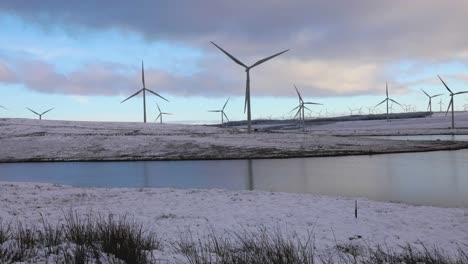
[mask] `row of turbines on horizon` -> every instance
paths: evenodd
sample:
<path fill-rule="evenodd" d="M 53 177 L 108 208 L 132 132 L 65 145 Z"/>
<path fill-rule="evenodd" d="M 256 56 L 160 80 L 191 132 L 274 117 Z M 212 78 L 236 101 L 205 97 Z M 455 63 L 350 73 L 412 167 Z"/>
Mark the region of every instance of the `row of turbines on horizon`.
<path fill-rule="evenodd" d="M 250 70 L 259 65 L 289 51 L 290 50 L 285 50 L 260 60 L 249 66 L 243 63 L 235 57 L 219 46 L 215 43 L 211 41 L 211 43 L 233 61 L 244 68 L 246 73 L 246 83 L 244 107 L 244 113 L 247 113 L 247 130 L 250 134 L 252 125 L 251 114 L 250 81 Z M 386 102 L 386 118 L 389 122 L 389 115 L 393 110 L 393 104 L 397 104 L 406 112 L 415 111 L 415 107 L 411 105 L 404 105 L 389 97 L 388 83 L 386 83 L 386 98 L 374 107 L 367 107 L 370 115 L 375 111 L 375 108 Z M 123 103 L 132 98 L 142 93 L 143 101 L 143 122 L 147 123 L 146 104 L 146 92 L 150 93 L 168 102 L 168 100 L 154 91 L 146 88 L 144 70 L 144 65 L 142 60 L 142 88 L 119 103 Z M 297 111 L 293 119 L 299 118 L 303 128 L 305 127 L 305 109 L 311 111 L 306 105 L 323 105 L 323 104 L 312 102 L 305 102 L 295 84 L 294 86 L 299 101 L 297 106 L 290 111 L 291 112 Z M 453 92 L 439 75 L 437 76 L 448 91 L 450 96 L 450 100 L 446 114 L 446 116 L 451 108 L 452 120 L 452 128 L 455 128 L 454 109 L 454 97 L 457 95 L 468 93 L 468 91 Z M 223 106 L 220 110 L 209 110 L 209 112 L 213 112 L 220 113 L 221 119 L 221 125 L 224 125 L 224 118 L 229 121 L 229 119 L 225 111 L 226 106 L 228 103 L 230 98 L 229 97 Z M 428 97 L 429 101 L 427 110 L 432 114 L 432 99 L 440 96 L 444 94 L 430 95 L 422 89 L 420 90 Z M 155 121 L 159 120 L 162 124 L 164 115 L 173 115 L 162 111 L 157 103 L 159 114 Z M 41 113 L 39 113 L 29 108 L 27 109 L 38 116 L 39 120 L 41 120 L 43 115 L 53 110 L 54 108 L 48 110 Z M 351 115 L 356 111 L 361 115 L 362 113 L 362 108 L 353 109 L 348 107 Z M 442 111 L 442 101 L 439 102 L 441 113 Z M 465 112 L 468 108 L 468 104 L 464 104 Z M 0 108 L 8 109 L 3 106 L 0 105 Z"/>
<path fill-rule="evenodd" d="M 289 49 L 280 52 L 260 60 L 249 66 L 245 64 L 228 52 L 212 41 L 211 43 L 233 61 L 244 68 L 246 73 L 246 84 L 244 108 L 244 113 L 247 113 L 247 131 L 251 133 L 251 110 L 250 87 L 250 71 L 251 69 L 280 55 L 289 51 Z M 295 84 L 294 87 L 297 93 L 299 101 L 299 105 L 292 109 L 291 112 L 297 110 L 294 118 L 299 118 L 303 127 L 305 126 L 305 109 L 312 111 L 305 105 L 323 105 L 319 103 L 309 102 L 305 102 Z M 386 83 L 386 98 L 374 107 L 375 108 L 384 103 L 386 103 L 386 115 L 387 121 L 389 121 L 389 111 L 390 109 L 389 102 L 398 104 L 400 107 L 407 112 L 413 109 L 410 105 L 403 105 L 389 97 L 388 88 L 388 83 Z M 146 122 L 146 104 L 145 91 L 152 93 L 166 101 L 169 101 L 155 92 L 145 88 L 143 62 L 142 63 L 142 74 L 143 88 L 121 102 L 122 103 L 142 92 L 143 92 L 143 100 L 144 122 Z M 439 75 L 438 77 L 449 92 L 451 97 L 447 113 L 451 107 L 452 111 L 452 128 L 455 128 L 454 115 L 454 96 L 461 94 L 468 93 L 468 91 L 453 93 Z M 229 100 L 229 97 L 221 110 L 211 110 L 208 112 L 218 112 L 221 116 L 221 125 L 224 125 L 224 117 L 229 121 L 229 120 L 224 110 Z M 431 96 L 423 90 L 421 89 L 429 99 L 428 109 L 432 114 L 432 98 L 433 98 L 443 95 L 439 94 Z M 163 113 L 161 111 L 158 106 L 160 112 L 161 122 Z M 361 109 L 358 110 L 361 114 Z M 350 108 L 351 114 L 353 113 Z"/>

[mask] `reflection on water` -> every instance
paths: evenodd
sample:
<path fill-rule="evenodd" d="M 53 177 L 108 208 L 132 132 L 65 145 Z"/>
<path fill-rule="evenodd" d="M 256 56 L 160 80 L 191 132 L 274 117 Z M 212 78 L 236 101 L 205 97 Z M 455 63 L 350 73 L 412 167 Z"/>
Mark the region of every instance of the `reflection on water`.
<path fill-rule="evenodd" d="M 468 150 L 419 153 L 391 154 L 383 155 L 263 160 L 201 161 L 164 161 L 142 162 L 77 162 L 0 164 L 0 181 L 20 181 L 43 182 L 81 186 L 112 187 L 161 187 L 184 188 L 220 188 L 236 190 L 257 190 L 365 197 L 375 200 L 390 201 L 439 206 L 460 207 L 468 207 Z"/>
<path fill-rule="evenodd" d="M 386 139 L 395 140 L 431 140 L 436 141 L 434 140 L 449 141 L 468 141 L 468 135 L 412 135 L 408 136 L 375 136 L 365 137 L 368 138 Z"/>

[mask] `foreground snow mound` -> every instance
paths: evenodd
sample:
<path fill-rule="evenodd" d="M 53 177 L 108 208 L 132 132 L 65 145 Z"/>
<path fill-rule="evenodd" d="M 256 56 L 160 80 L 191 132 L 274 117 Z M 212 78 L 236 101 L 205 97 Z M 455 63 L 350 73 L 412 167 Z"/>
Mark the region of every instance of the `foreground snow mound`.
<path fill-rule="evenodd" d="M 173 244 L 189 233 L 195 237 L 202 238 L 214 233 L 218 234 L 252 232 L 261 229 L 288 234 L 292 232 L 304 240 L 313 233 L 314 246 L 318 249 L 324 249 L 351 242 L 361 242 L 367 245 L 378 244 L 392 246 L 409 244 L 416 246 L 421 242 L 427 245 L 436 245 L 440 248 L 451 252 L 468 241 L 468 210 L 463 208 L 441 208 L 369 201 L 364 199 L 358 199 L 358 218 L 354 214 L 355 199 L 297 194 L 275 193 L 253 191 L 199 190 L 153 189 L 113 189 L 83 188 L 45 184 L 4 182 L 0 184 L 0 217 L 5 221 L 20 221 L 28 225 L 41 223 L 42 217 L 52 224 L 66 223 L 67 212 L 75 212 L 79 215 L 114 216 L 125 216 L 133 221 L 140 223 L 152 232 L 159 234 L 167 245 Z M 172 247 L 162 247 L 161 257 L 174 255 Z"/>

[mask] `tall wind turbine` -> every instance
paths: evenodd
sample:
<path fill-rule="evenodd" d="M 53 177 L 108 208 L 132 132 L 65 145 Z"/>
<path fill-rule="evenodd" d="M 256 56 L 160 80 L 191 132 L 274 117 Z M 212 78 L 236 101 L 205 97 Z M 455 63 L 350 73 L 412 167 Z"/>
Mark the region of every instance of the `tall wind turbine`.
<path fill-rule="evenodd" d="M 300 118 L 302 125 L 304 131 L 305 129 L 305 109 L 312 111 L 305 105 L 323 105 L 323 104 L 311 102 L 304 102 L 304 101 L 301 95 L 296 86 L 295 84 L 294 87 L 298 96 L 299 101 L 299 105 L 290 111 L 292 112 L 297 109 L 299 109 L 298 110 L 294 118 L 299 117 L 299 120 Z"/>
<path fill-rule="evenodd" d="M 442 95 L 443 94 L 439 94 L 431 96 L 426 92 L 422 89 L 421 90 L 429 99 L 429 101 L 427 109 L 428 109 L 431 114 L 432 112 L 432 98 L 434 98 Z"/>
<path fill-rule="evenodd" d="M 454 96 L 457 95 L 461 94 L 468 93 L 468 91 L 464 91 L 455 93 L 452 92 L 447 85 L 438 74 L 438 77 L 449 92 L 451 97 L 450 101 L 446 114 L 447 115 L 450 108 L 451 106 L 452 118 L 452 129 L 456 128 L 455 127 L 454 110 Z"/>
<path fill-rule="evenodd" d="M 41 113 L 39 113 L 29 108 L 26 108 L 35 114 L 38 115 L 40 121 L 41 119 L 42 121 L 42 116 L 48 112 L 54 109 L 55 108 L 52 108 L 48 110 Z"/>
<path fill-rule="evenodd" d="M 267 61 L 288 51 L 290 50 L 286 50 L 260 60 L 249 66 L 246 65 L 236 58 L 223 49 L 212 41 L 210 42 L 215 46 L 232 60 L 236 63 L 244 67 L 246 72 L 246 87 L 245 96 L 244 113 L 245 113 L 247 109 L 248 127 L 248 131 L 250 134 L 251 130 L 251 111 L 250 90 L 250 70 L 255 67 Z"/>
<path fill-rule="evenodd" d="M 387 122 L 389 122 L 389 101 L 393 102 L 401 106 L 402 108 L 402 105 L 396 101 L 390 98 L 389 99 L 388 92 L 388 84 L 386 81 L 386 98 L 381 102 L 374 107 L 376 107 L 380 105 L 385 102 L 386 102 L 387 114 Z"/>
<path fill-rule="evenodd" d="M 138 91 L 134 94 L 130 96 L 121 102 L 122 103 L 137 95 L 141 92 L 143 92 L 143 108 L 144 122 L 145 124 L 147 119 L 146 116 L 146 91 L 147 91 L 159 97 L 168 102 L 170 102 L 169 101 L 157 93 L 151 90 L 146 88 L 145 83 L 144 73 L 144 69 L 143 60 L 142 63 L 142 80 L 143 88 Z"/>
<path fill-rule="evenodd" d="M 230 99 L 230 97 L 229 97 L 223 106 L 221 110 L 210 110 L 207 112 L 214 112 L 221 113 L 221 126 L 224 126 L 224 116 L 229 122 L 229 119 L 225 112 L 224 111 L 224 110 Z"/>
<path fill-rule="evenodd" d="M 159 114 L 155 120 L 154 122 L 155 122 L 159 119 L 160 120 L 160 124 L 164 123 L 163 122 L 163 115 L 173 115 L 170 113 L 162 112 L 158 104 L 156 104 L 159 112 Z"/>

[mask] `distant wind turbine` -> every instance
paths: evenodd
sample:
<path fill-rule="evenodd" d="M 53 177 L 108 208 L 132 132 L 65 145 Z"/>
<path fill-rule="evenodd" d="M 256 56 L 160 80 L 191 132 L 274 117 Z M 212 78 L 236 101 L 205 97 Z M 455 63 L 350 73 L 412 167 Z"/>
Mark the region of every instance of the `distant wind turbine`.
<path fill-rule="evenodd" d="M 223 49 L 212 41 L 210 42 L 215 46 L 232 60 L 236 63 L 244 67 L 246 72 L 246 87 L 245 96 L 244 113 L 245 113 L 247 109 L 248 127 L 248 133 L 252 132 L 251 131 L 251 111 L 250 90 L 250 70 L 255 67 L 267 61 L 288 51 L 290 50 L 286 50 L 260 60 L 249 66 L 246 65 L 236 58 Z"/>
<path fill-rule="evenodd" d="M 144 69 L 143 60 L 142 62 L 142 80 L 143 88 L 139 90 L 135 93 L 127 98 L 120 103 L 122 103 L 137 95 L 141 92 L 143 92 L 143 110 L 144 118 L 144 122 L 145 124 L 147 119 L 146 116 L 146 91 L 147 91 L 159 97 L 168 102 L 170 102 L 169 101 L 157 93 L 151 90 L 146 88 L 145 83 L 144 73 Z"/>
<path fill-rule="evenodd" d="M 210 110 L 207 112 L 214 112 L 221 113 L 221 126 L 225 125 L 224 124 L 224 116 L 229 122 L 229 119 L 225 112 L 224 111 L 224 110 L 230 99 L 230 97 L 229 97 L 223 106 L 221 110 Z"/>
<path fill-rule="evenodd" d="M 456 128 L 455 127 L 454 110 L 454 96 L 457 95 L 461 94 L 468 93 L 468 91 L 464 91 L 455 93 L 452 92 L 447 85 L 438 74 L 438 77 L 449 92 L 451 97 L 450 101 L 446 114 L 447 115 L 450 108 L 451 106 L 452 118 L 452 129 Z"/>
<path fill-rule="evenodd" d="M 54 109 L 55 108 L 52 108 L 48 110 L 41 113 L 39 113 L 29 108 L 26 108 L 35 114 L 38 115 L 40 121 L 41 119 L 42 121 L 42 116 L 48 112 Z"/>
<path fill-rule="evenodd" d="M 439 104 L 440 108 L 440 112 L 442 112 L 442 106 L 445 104 L 442 102 L 442 98 L 441 98 L 438 104 Z"/>
<path fill-rule="evenodd" d="M 429 101 L 427 109 L 431 114 L 432 112 L 432 98 L 434 98 L 442 95 L 443 94 L 438 94 L 431 96 L 426 92 L 422 89 L 421 90 L 429 99 Z"/>
<path fill-rule="evenodd" d="M 386 98 L 381 102 L 374 107 L 376 107 L 380 105 L 385 102 L 386 102 L 387 114 L 387 122 L 389 122 L 389 101 L 393 102 L 401 106 L 402 108 L 402 105 L 396 101 L 390 98 L 389 99 L 388 92 L 388 84 L 386 81 Z"/>
<path fill-rule="evenodd" d="M 163 115 L 173 115 L 170 113 L 162 112 L 158 104 L 156 104 L 159 112 L 159 114 L 155 120 L 154 122 L 157 122 L 158 118 L 160 120 L 160 124 L 164 123 L 163 122 Z"/>
<path fill-rule="evenodd" d="M 302 97 L 295 84 L 294 83 L 294 87 L 298 96 L 299 101 L 299 105 L 292 109 L 291 112 L 295 111 L 297 108 L 298 110 L 294 118 L 299 117 L 299 118 L 301 121 L 303 128 L 304 131 L 305 129 L 305 109 L 312 111 L 305 105 L 323 105 L 323 104 L 311 102 L 304 102 L 303 98 Z M 320 117 L 321 112 L 320 110 L 319 117 Z"/>

